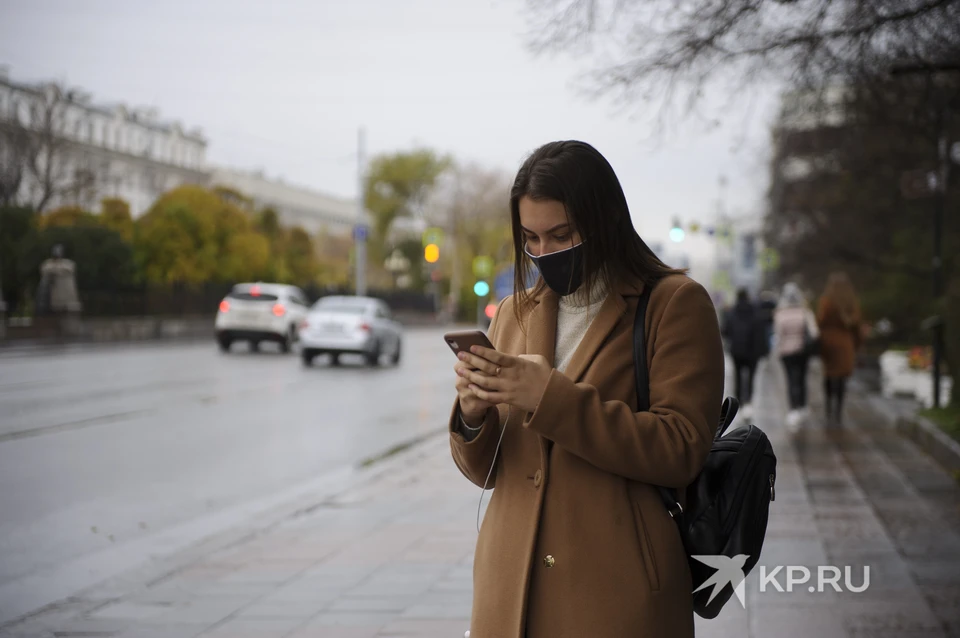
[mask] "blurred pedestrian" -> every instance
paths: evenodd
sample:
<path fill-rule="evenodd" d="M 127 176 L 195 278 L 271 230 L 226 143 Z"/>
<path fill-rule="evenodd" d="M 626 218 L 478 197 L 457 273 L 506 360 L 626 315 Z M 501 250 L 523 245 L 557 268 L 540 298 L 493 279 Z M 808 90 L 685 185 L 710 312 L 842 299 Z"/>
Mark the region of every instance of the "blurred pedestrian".
<path fill-rule="evenodd" d="M 843 272 L 834 272 L 829 276 L 825 290 L 819 302 L 817 317 L 821 335 L 820 352 L 823 364 L 826 419 L 829 424 L 842 425 L 842 413 L 847 379 L 853 374 L 856 352 L 861 342 L 861 308 L 852 283 L 847 274 Z"/>
<path fill-rule="evenodd" d="M 771 290 L 763 290 L 758 297 L 759 321 L 763 327 L 764 335 L 764 342 L 762 351 L 759 357 L 762 359 L 768 356 L 772 351 L 774 316 L 778 301 L 778 298 L 775 292 Z"/>
<path fill-rule="evenodd" d="M 774 318 L 774 326 L 776 349 L 786 371 L 789 409 L 786 419 L 787 428 L 792 432 L 796 432 L 809 413 L 807 406 L 807 373 L 809 360 L 819 335 L 815 316 L 809 308 L 804 294 L 796 284 L 788 283 L 784 286 Z"/>
<path fill-rule="evenodd" d="M 722 334 L 727 340 L 729 351 L 734 363 L 735 377 L 735 395 L 742 406 L 742 413 L 747 418 L 752 417 L 752 399 L 754 380 L 758 360 L 764 352 L 765 332 L 761 314 L 751 301 L 747 289 L 739 289 L 734 307 L 727 312 L 723 324 Z"/>
<path fill-rule="evenodd" d="M 582 142 L 553 142 L 538 149 L 522 164 L 512 188 L 510 203 L 516 271 L 515 292 L 500 303 L 489 331 L 495 350 L 479 348 L 456 363 L 458 397 L 450 422 L 452 456 L 460 471 L 477 486 L 495 488 L 476 545 L 471 629 L 473 636 L 544 638 L 565 636 L 693 638 L 694 632 L 691 574 L 676 526 L 654 486 L 686 487 L 697 476 L 709 451 L 719 419 L 725 371 L 722 344 L 714 303 L 701 285 L 660 261 L 636 233 L 621 185 L 608 161 L 592 147 Z M 651 287 L 646 317 L 650 409 L 638 413 L 633 360 L 633 324 L 640 295 Z M 532 290 L 526 287 L 524 274 L 534 263 L 541 274 Z"/>

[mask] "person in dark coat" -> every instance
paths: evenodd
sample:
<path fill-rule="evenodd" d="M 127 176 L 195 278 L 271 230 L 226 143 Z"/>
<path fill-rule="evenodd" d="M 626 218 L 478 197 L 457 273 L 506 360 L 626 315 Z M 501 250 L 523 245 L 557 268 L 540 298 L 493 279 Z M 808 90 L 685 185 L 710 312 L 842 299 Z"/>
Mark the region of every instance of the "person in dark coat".
<path fill-rule="evenodd" d="M 735 373 L 735 396 L 743 407 L 742 411 L 748 418 L 752 413 L 752 395 L 754 378 L 758 360 L 765 349 L 764 344 L 766 336 L 761 314 L 749 298 L 748 292 L 744 289 L 739 289 L 734 307 L 728 311 L 724 321 L 723 334 L 726 338 L 730 354 L 734 361 Z"/>

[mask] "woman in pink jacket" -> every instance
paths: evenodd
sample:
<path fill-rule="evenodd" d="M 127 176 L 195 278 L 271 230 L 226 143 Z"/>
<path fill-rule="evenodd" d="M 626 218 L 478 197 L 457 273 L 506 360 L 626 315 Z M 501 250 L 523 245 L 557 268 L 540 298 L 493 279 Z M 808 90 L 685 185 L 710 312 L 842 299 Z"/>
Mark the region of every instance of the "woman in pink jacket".
<path fill-rule="evenodd" d="M 783 363 L 787 377 L 789 409 L 786 420 L 786 425 L 791 432 L 796 432 L 802 422 L 809 414 L 807 407 L 807 370 L 810 353 L 810 343 L 818 338 L 817 322 L 802 292 L 796 284 L 789 283 L 784 286 L 779 303 L 774 315 L 774 330 L 776 350 Z"/>

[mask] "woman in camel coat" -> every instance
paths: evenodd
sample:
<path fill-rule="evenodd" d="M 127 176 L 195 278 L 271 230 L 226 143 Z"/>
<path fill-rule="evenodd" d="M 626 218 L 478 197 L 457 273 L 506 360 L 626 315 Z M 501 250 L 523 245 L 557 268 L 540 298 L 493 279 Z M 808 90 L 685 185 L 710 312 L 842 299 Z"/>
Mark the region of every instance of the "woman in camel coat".
<path fill-rule="evenodd" d="M 844 398 L 847 379 L 853 374 L 857 350 L 861 342 L 861 315 L 860 306 L 850 279 L 845 273 L 837 272 L 830 275 L 826 288 L 819 302 L 817 317 L 821 341 L 821 355 L 823 367 L 826 418 L 829 424 L 841 424 Z"/>
<path fill-rule="evenodd" d="M 636 235 L 622 189 L 612 168 L 596 150 L 582 142 L 557 142 L 540 147 L 520 168 L 511 196 L 517 280 L 514 295 L 501 301 L 489 332 L 495 351 L 478 347 L 456 364 L 458 398 L 449 424 L 452 456 L 460 471 L 476 485 L 495 488 L 478 539 L 474 563 L 474 594 L 470 638 L 690 638 L 694 633 L 690 574 L 679 534 L 654 485 L 683 489 L 698 475 L 711 445 L 719 417 L 724 377 L 724 360 L 716 310 L 702 286 L 663 264 Z M 633 320 L 639 297 L 647 286 L 653 286 L 645 323 L 651 408 L 638 413 L 634 383 Z M 541 276 L 533 290 L 522 289 L 530 263 L 537 263 Z"/>

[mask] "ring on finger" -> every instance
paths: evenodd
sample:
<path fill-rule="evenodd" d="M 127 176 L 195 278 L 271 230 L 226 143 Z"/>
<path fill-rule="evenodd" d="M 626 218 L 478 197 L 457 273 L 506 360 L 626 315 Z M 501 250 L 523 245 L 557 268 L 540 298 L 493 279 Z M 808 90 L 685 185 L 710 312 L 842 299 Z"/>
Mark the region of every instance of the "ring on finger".
<path fill-rule="evenodd" d="M 495 376 L 499 376 L 501 372 L 501 367 L 499 366 L 498 365 L 495 372 Z"/>

